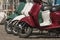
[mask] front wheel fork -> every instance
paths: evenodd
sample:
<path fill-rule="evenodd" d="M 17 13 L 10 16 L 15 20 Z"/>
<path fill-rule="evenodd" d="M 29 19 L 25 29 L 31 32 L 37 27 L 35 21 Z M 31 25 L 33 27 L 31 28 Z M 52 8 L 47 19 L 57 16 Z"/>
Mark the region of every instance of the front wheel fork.
<path fill-rule="evenodd" d="M 26 26 L 26 23 L 23 22 L 18 24 L 19 28 L 19 29 L 23 30 L 25 28 L 22 28 Z"/>

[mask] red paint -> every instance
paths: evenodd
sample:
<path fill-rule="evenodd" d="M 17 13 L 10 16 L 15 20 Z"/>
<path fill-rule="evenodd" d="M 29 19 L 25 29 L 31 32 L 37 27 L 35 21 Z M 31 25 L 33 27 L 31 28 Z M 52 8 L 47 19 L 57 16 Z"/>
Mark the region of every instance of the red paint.
<path fill-rule="evenodd" d="M 34 21 L 35 25 L 39 27 L 38 19 L 38 15 L 40 11 L 42 5 L 38 4 L 35 3 L 32 8 L 30 12 L 29 13 L 31 17 Z"/>
<path fill-rule="evenodd" d="M 29 24 L 30 26 L 35 27 L 36 25 L 35 26 L 34 22 L 32 18 L 29 17 L 31 16 L 27 17 L 25 17 L 19 21 L 21 22 L 25 22 Z"/>

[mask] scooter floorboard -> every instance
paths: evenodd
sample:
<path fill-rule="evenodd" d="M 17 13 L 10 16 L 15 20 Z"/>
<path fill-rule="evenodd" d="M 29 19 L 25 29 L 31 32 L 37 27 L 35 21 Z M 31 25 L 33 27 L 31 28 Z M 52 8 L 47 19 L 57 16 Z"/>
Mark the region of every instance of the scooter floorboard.
<path fill-rule="evenodd" d="M 30 37 L 31 38 L 60 38 L 60 35 L 51 36 L 47 34 L 43 34 L 35 33 L 37 34 L 33 33 L 32 34 Z"/>
<path fill-rule="evenodd" d="M 60 34 L 52 33 L 50 33 L 45 31 L 45 33 L 38 32 L 40 31 L 36 29 L 34 29 L 30 37 L 31 38 L 60 38 Z"/>

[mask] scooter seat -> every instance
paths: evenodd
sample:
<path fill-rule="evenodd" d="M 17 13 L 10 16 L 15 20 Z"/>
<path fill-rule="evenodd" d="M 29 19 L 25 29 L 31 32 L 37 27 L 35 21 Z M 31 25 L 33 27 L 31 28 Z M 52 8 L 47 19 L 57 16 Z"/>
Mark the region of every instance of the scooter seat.
<path fill-rule="evenodd" d="M 47 6 L 43 6 L 42 9 L 43 11 L 48 10 L 55 11 L 59 11 L 60 9 L 60 5 L 53 6 L 49 5 L 45 5 Z"/>
<path fill-rule="evenodd" d="M 40 0 L 32 0 L 36 3 L 40 3 L 42 1 Z"/>
<path fill-rule="evenodd" d="M 60 5 L 56 5 L 58 6 L 52 6 L 52 11 L 59 11 L 60 9 Z"/>

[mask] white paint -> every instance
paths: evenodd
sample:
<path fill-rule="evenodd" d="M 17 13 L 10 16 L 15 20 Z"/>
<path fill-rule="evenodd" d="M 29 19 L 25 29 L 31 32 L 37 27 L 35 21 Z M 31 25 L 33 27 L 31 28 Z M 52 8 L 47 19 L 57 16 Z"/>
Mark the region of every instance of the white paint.
<path fill-rule="evenodd" d="M 17 20 L 20 20 L 26 16 L 24 15 L 20 15 L 16 17 L 11 21 Z"/>
<path fill-rule="evenodd" d="M 43 23 L 40 23 L 40 26 L 47 26 L 52 24 L 50 17 L 50 11 L 48 10 L 42 12 Z"/>
<path fill-rule="evenodd" d="M 29 16 L 28 12 L 30 11 L 33 5 L 33 3 L 28 3 L 28 7 L 27 8 L 24 12 L 25 15 L 28 16 Z"/>
<path fill-rule="evenodd" d="M 21 12 L 23 15 L 20 15 L 14 18 L 12 21 L 16 20 L 20 20 L 25 17 L 30 15 L 27 13 L 30 11 L 33 5 L 33 3 L 27 2 L 25 6 Z"/>
<path fill-rule="evenodd" d="M 23 15 L 24 12 L 27 8 L 28 3 L 26 3 L 25 6 L 21 12 Z"/>
<path fill-rule="evenodd" d="M 33 5 L 33 3 L 27 2 L 25 6 L 21 12 L 23 14 L 26 16 L 29 16 L 28 12 L 30 11 Z"/>

